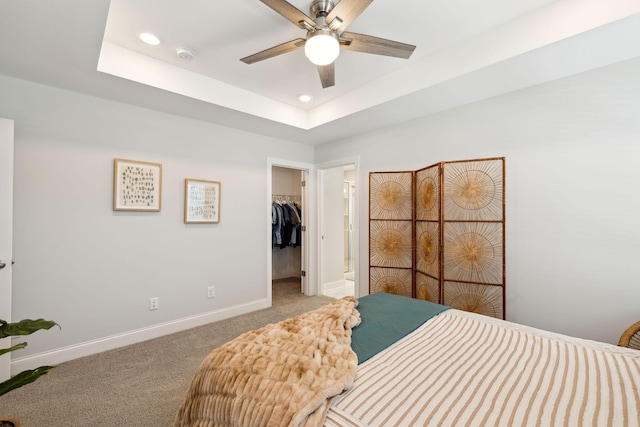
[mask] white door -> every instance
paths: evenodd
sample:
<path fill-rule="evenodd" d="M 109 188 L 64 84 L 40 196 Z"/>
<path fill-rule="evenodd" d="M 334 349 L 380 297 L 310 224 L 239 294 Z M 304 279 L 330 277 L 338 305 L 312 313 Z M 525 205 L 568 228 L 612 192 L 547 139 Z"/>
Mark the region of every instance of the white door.
<path fill-rule="evenodd" d="M 344 168 L 342 166 L 320 170 L 320 209 L 321 219 L 320 223 L 321 231 L 320 243 L 321 253 L 320 289 L 322 294 L 334 296 L 335 292 L 341 292 L 345 282 L 343 265 L 344 257 L 344 213 L 343 209 L 344 203 L 343 189 L 344 173 Z"/>
<path fill-rule="evenodd" d="M 308 248 L 309 244 L 308 233 L 306 229 L 308 220 L 307 203 L 306 185 L 308 180 L 308 171 L 302 169 L 301 174 L 302 189 L 301 187 L 301 201 L 302 207 L 301 211 L 302 215 L 301 222 L 301 271 L 302 269 L 301 278 L 301 293 L 308 295 L 309 293 L 309 288 L 307 275 L 308 269 L 308 256 L 309 252 Z"/>
<path fill-rule="evenodd" d="M 14 121 L 0 118 L 0 320 L 11 321 L 11 288 L 12 280 L 11 273 L 12 251 L 12 227 L 13 205 L 13 169 Z M 10 353 L 0 356 L 0 381 L 8 379 L 10 375 Z M 0 339 L 0 348 L 10 347 L 10 338 Z"/>
<path fill-rule="evenodd" d="M 361 296 L 358 287 L 359 246 L 358 241 L 359 237 L 357 220 L 358 216 L 357 200 L 358 186 L 357 179 L 359 167 L 359 158 L 353 158 L 343 159 L 317 165 L 319 210 L 318 208 L 319 252 L 318 261 L 319 289 L 321 294 L 339 298 L 346 295 Z M 349 257 L 349 252 L 345 247 L 346 238 L 345 233 L 345 219 L 350 221 L 351 228 L 349 249 L 351 252 L 353 269 L 347 275 L 345 271 L 345 257 Z M 347 199 L 345 198 L 344 181 L 349 181 L 354 186 Z M 350 214 L 345 216 L 346 211 Z"/>

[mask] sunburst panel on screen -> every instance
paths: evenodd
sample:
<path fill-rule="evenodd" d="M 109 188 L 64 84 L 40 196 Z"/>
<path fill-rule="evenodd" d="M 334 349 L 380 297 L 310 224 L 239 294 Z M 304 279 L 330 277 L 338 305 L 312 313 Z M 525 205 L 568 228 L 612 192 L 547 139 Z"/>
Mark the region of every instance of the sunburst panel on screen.
<path fill-rule="evenodd" d="M 421 170 L 416 171 L 416 200 L 415 204 L 416 212 L 415 219 L 426 221 L 440 221 L 440 163 Z"/>
<path fill-rule="evenodd" d="M 389 220 L 413 220 L 412 195 L 412 184 L 413 176 L 412 172 L 388 172 L 384 173 L 370 173 L 370 219 Z"/>
<path fill-rule="evenodd" d="M 437 222 L 416 221 L 416 270 L 429 275 L 437 279 L 440 277 L 440 228 Z"/>
<path fill-rule="evenodd" d="M 416 298 L 419 299 L 436 303 L 440 303 L 440 282 L 439 280 L 416 271 L 415 275 L 416 279 Z"/>
<path fill-rule="evenodd" d="M 502 319 L 504 311 L 504 290 L 502 286 L 481 285 L 468 283 L 452 282 L 445 281 L 443 285 L 444 292 L 443 303 L 457 309 L 481 314 Z"/>
<path fill-rule="evenodd" d="M 370 287 L 371 293 L 380 292 L 384 292 L 408 297 L 412 297 L 412 271 L 409 269 L 384 268 L 370 267 Z"/>
<path fill-rule="evenodd" d="M 502 223 L 483 222 L 445 222 L 444 227 L 443 264 L 444 280 L 449 280 L 497 284 L 503 284 L 503 228 Z"/>
<path fill-rule="evenodd" d="M 444 164 L 443 202 L 444 208 L 444 220 L 474 221 L 478 220 L 487 221 L 500 221 L 504 218 L 503 199 L 504 180 L 503 173 L 503 167 L 504 163 L 502 159 L 450 162 Z"/>
<path fill-rule="evenodd" d="M 401 268 L 412 268 L 412 225 L 411 221 L 370 221 L 370 263 L 372 266 Z"/>

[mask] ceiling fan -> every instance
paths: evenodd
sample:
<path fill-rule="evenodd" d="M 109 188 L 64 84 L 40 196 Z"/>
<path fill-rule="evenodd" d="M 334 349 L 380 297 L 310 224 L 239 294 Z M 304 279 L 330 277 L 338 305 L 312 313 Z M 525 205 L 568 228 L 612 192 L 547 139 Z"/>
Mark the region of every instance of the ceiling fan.
<path fill-rule="evenodd" d="M 344 31 L 369 5 L 374 0 L 340 0 L 336 4 L 331 0 L 313 0 L 310 6 L 310 12 L 315 18 L 311 18 L 285 0 L 260 0 L 279 14 L 302 29 L 307 30 L 307 38 L 298 38 L 273 47 L 241 59 L 245 63 L 250 64 L 299 49 L 304 47 L 306 56 L 317 66 L 323 88 L 335 86 L 335 70 L 334 61 L 338 57 L 340 49 L 408 59 L 414 51 L 415 46 L 372 36 Z"/>

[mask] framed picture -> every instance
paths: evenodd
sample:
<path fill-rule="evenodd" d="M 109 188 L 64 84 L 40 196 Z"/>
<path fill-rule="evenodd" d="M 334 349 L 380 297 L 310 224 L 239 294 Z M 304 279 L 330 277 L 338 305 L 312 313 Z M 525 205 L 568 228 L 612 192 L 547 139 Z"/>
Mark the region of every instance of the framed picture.
<path fill-rule="evenodd" d="M 162 165 L 158 163 L 121 159 L 114 159 L 114 177 L 113 210 L 118 211 L 160 211 L 161 205 Z"/>
<path fill-rule="evenodd" d="M 186 178 L 185 183 L 184 223 L 218 223 L 220 220 L 220 207 L 221 183 L 217 181 L 212 181 Z"/>

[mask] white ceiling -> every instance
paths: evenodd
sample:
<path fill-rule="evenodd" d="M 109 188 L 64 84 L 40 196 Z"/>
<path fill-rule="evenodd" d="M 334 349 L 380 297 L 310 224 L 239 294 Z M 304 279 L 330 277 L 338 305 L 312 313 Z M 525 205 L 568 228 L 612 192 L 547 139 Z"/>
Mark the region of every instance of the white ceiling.
<path fill-rule="evenodd" d="M 334 141 L 464 104 L 640 56 L 640 0 L 394 0 L 376 0 L 349 26 L 349 30 L 418 46 L 409 60 L 343 51 L 336 63 L 336 86 L 322 90 L 316 69 L 299 50 L 247 66 L 238 59 L 306 34 L 258 0 L 213 1 L 209 0 L 55 0 L 0 1 L 0 74 L 11 76 L 271 136 L 311 144 Z M 160 36 L 160 46 L 144 45 L 136 36 L 145 30 Z M 195 53 L 193 60 L 180 60 L 175 53 L 179 47 L 187 47 Z M 310 0 L 291 0 L 291 4 L 309 15 Z M 314 98 L 309 104 L 301 104 L 296 97 L 305 92 Z"/>

